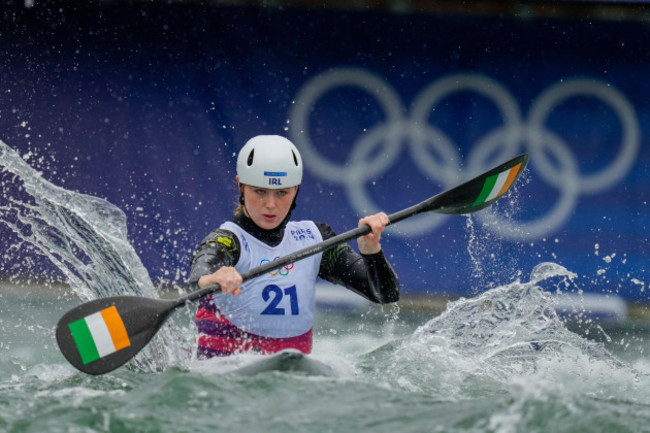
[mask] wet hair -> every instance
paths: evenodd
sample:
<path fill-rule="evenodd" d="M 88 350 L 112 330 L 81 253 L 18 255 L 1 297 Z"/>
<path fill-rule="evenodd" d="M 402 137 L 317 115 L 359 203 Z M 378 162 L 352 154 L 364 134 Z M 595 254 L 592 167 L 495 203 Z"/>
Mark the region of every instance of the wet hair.
<path fill-rule="evenodd" d="M 243 190 L 244 185 L 242 184 L 237 184 L 238 189 L 239 191 L 239 195 L 237 196 L 236 203 L 236 208 L 234 214 L 234 216 L 238 216 L 244 213 L 244 206 L 245 202 L 244 197 L 244 188 Z"/>
<path fill-rule="evenodd" d="M 236 216 L 243 214 L 244 208 L 244 199 L 243 192 L 239 195 L 236 208 L 234 214 Z"/>

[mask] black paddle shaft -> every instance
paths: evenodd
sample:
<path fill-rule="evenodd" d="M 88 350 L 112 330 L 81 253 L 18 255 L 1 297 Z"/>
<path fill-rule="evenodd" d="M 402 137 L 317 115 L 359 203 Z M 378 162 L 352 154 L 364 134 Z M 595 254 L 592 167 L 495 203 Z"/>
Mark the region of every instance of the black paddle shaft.
<path fill-rule="evenodd" d="M 522 154 L 513 159 L 494 168 L 452 189 L 437 195 L 415 205 L 389 215 L 389 224 L 393 224 L 418 214 L 431 211 L 444 214 L 466 214 L 477 211 L 489 206 L 498 200 L 500 196 L 478 205 L 474 203 L 485 184 L 485 180 L 508 169 L 521 165 L 512 184 L 514 184 L 523 171 L 529 159 L 528 154 Z M 358 227 L 328 239 L 252 269 L 241 274 L 244 282 L 292 263 L 327 250 L 335 246 L 352 240 L 370 233 L 371 229 L 367 226 Z M 179 307 L 185 304 L 216 292 L 220 290 L 220 286 L 215 284 L 193 292 L 178 299 L 176 306 Z"/>

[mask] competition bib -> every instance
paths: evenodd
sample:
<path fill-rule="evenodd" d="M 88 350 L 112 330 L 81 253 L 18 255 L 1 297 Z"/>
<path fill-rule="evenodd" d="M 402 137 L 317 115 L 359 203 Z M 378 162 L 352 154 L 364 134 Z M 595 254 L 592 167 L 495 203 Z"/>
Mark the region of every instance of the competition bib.
<path fill-rule="evenodd" d="M 217 307 L 226 318 L 243 331 L 267 337 L 280 338 L 292 337 L 303 334 L 312 328 L 315 305 L 315 285 L 319 270 L 322 253 L 315 255 L 277 269 L 244 283 L 241 288 L 241 295 L 237 296 L 230 294 L 214 294 L 213 300 Z M 271 247 L 260 241 L 232 222 L 225 223 L 220 227 L 231 231 L 238 237 L 241 247 L 240 258 L 235 267 L 240 273 L 322 241 L 321 233 L 313 222 L 309 221 L 288 222 L 283 239 L 277 247 Z"/>

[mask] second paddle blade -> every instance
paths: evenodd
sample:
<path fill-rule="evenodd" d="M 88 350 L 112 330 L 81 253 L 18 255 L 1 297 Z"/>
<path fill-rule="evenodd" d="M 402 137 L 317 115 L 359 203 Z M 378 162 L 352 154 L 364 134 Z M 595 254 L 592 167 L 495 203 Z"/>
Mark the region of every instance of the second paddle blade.
<path fill-rule="evenodd" d="M 529 160 L 528 154 L 522 154 L 502 164 L 479 176 L 456 187 L 436 197 L 432 202 L 436 212 L 447 214 L 469 214 L 488 207 L 501 198 L 516 182 L 523 172 Z"/>

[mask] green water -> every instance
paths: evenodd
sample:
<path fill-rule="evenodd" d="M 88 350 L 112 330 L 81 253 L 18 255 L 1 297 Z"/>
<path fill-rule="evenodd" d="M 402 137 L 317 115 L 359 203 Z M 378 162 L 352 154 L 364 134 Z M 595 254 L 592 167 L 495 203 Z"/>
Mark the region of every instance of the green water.
<path fill-rule="evenodd" d="M 52 333 L 57 320 L 66 310 L 80 302 L 71 297 L 61 299 L 31 294 L 28 286 L 20 296 L 4 294 L 0 301 L 2 339 L 0 361 L 0 431 L 17 432 L 354 432 L 629 432 L 650 431 L 650 364 L 646 359 L 648 328 L 642 324 L 626 323 L 590 327 L 593 337 L 605 341 L 605 346 L 567 329 L 550 311 L 543 312 L 544 296 L 527 285 L 519 285 L 497 293 L 486 293 L 483 299 L 461 301 L 428 324 L 430 313 L 398 312 L 389 308 L 350 312 L 320 311 L 317 317 L 314 357 L 330 365 L 338 372 L 335 377 L 315 376 L 299 373 L 267 372 L 252 376 L 237 375 L 221 362 L 180 362 L 153 373 L 125 367 L 103 376 L 89 376 L 72 369 L 59 353 Z M 544 349 L 533 351 L 527 343 L 534 334 Z M 181 311 L 176 321 L 180 327 L 190 313 Z M 494 306 L 500 303 L 507 306 L 500 310 Z"/>

